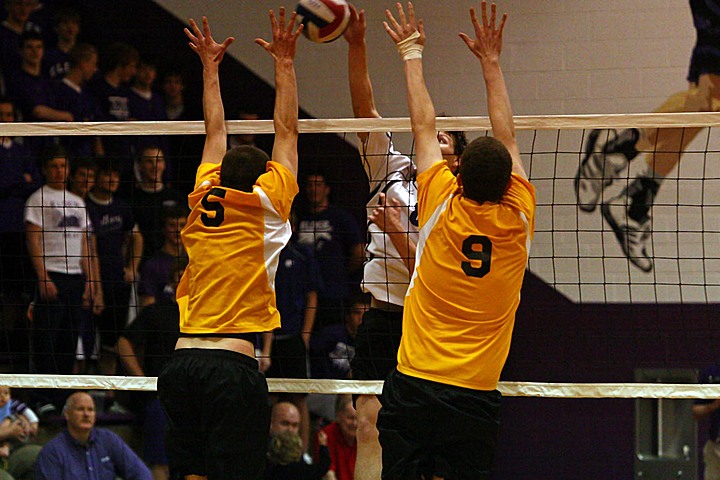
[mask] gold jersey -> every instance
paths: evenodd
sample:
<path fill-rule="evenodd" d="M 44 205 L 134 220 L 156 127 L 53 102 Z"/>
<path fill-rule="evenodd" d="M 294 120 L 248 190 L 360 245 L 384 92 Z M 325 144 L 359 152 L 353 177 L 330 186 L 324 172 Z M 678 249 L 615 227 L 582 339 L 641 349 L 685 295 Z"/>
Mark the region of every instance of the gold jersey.
<path fill-rule="evenodd" d="M 534 186 L 514 173 L 501 203 L 486 202 L 481 205 L 461 195 L 456 179 L 442 161 L 418 176 L 420 240 L 417 247 L 416 266 L 405 300 L 401 343 L 398 355 L 398 370 L 404 374 L 432 381 L 478 390 L 494 390 L 508 354 L 514 322 L 534 229 L 535 197 Z"/>
<path fill-rule="evenodd" d="M 180 310 L 180 332 L 192 335 L 219 335 L 271 331 L 280 326 L 280 316 L 276 307 L 274 281 L 280 252 L 291 236 L 291 228 L 288 220 L 293 200 L 299 189 L 295 176 L 281 164 L 270 161 L 264 174 L 259 177 L 251 193 L 219 186 L 220 164 L 201 164 L 198 169 L 194 191 L 188 196 L 191 212 L 181 236 L 190 261 L 177 288 L 177 297 Z"/>

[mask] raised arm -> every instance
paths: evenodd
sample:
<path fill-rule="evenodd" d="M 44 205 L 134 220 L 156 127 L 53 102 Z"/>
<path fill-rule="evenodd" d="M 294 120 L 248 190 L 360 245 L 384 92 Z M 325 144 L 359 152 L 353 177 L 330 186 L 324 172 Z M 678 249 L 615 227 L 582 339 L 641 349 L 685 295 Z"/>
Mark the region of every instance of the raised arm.
<path fill-rule="evenodd" d="M 219 80 L 219 66 L 229 45 L 234 41 L 234 37 L 228 37 L 222 44 L 218 44 L 212 37 L 207 17 L 202 16 L 203 27 L 202 32 L 193 19 L 189 20 L 192 31 L 186 27 L 184 31 L 189 40 L 189 47 L 198 54 L 203 66 L 203 109 L 205 122 L 206 138 L 201 163 L 221 163 L 227 149 L 227 134 Z"/>
<path fill-rule="evenodd" d="M 470 8 L 470 14 L 475 33 L 474 40 L 464 33 L 458 34 L 470 50 L 480 61 L 487 93 L 488 110 L 494 137 L 503 143 L 510 153 L 513 163 L 513 172 L 527 178 L 522 162 L 516 138 L 512 110 L 507 89 L 499 60 L 502 48 L 502 36 L 507 14 L 503 14 L 499 26 L 496 27 L 496 5 L 492 3 L 490 18 L 488 22 L 486 1 L 482 1 L 481 5 L 482 17 L 482 26 L 478 21 L 474 8 Z"/>
<path fill-rule="evenodd" d="M 344 37 L 349 46 L 348 53 L 349 83 L 354 117 L 359 118 L 379 118 L 380 116 L 376 109 L 373 91 L 368 69 L 365 37 L 366 27 L 365 14 L 364 10 L 357 11 L 354 6 L 350 4 L 350 20 L 347 28 L 344 33 Z M 367 136 L 366 132 L 358 135 L 364 141 Z"/>
<path fill-rule="evenodd" d="M 417 173 L 420 174 L 437 162 L 443 161 L 442 155 L 437 137 L 435 114 L 435 109 L 425 83 L 422 62 L 422 51 L 425 41 L 425 35 L 422 20 L 416 23 L 413 4 L 408 1 L 408 15 L 407 20 L 401 4 L 397 4 L 399 18 L 397 22 L 390 11 L 386 10 L 388 22 L 384 22 L 385 30 L 395 43 L 404 62 L 409 110 L 413 134 L 415 140 Z"/>
<path fill-rule="evenodd" d="M 272 159 L 288 168 L 293 174 L 297 176 L 298 155 L 297 151 L 298 131 L 298 102 L 297 85 L 294 64 L 297 40 L 302 30 L 302 24 L 295 28 L 296 12 L 292 13 L 286 25 L 284 7 L 280 7 L 278 17 L 276 17 L 274 11 L 270 9 L 270 19 L 272 27 L 272 44 L 260 38 L 255 39 L 256 43 L 264 48 L 274 59 L 275 69 L 276 95 L 273 120 L 275 135 L 272 155 Z"/>

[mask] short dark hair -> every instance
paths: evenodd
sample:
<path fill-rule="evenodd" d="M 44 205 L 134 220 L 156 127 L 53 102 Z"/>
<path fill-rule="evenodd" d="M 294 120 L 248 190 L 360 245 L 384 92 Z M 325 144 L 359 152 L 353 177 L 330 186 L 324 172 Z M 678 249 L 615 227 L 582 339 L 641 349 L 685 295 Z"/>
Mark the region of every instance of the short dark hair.
<path fill-rule="evenodd" d="M 512 170 L 512 158 L 506 147 L 499 141 L 492 137 L 480 137 L 471 142 L 464 151 L 460 159 L 459 173 L 462 181 L 464 195 L 472 200 L 482 203 L 487 201 L 492 202 L 499 202 L 506 190 Z"/>
<path fill-rule="evenodd" d="M 52 160 L 60 157 L 65 158 L 67 163 L 68 159 L 66 150 L 60 145 L 54 145 L 54 144 L 45 148 L 41 156 L 41 166 L 44 167 Z"/>
<path fill-rule="evenodd" d="M 124 67 L 134 62 L 139 63 L 139 53 L 133 46 L 120 42 L 115 42 L 108 47 L 107 50 L 103 56 L 104 71 L 109 72 L 114 70 L 119 67 Z"/>
<path fill-rule="evenodd" d="M 97 55 L 97 49 L 92 45 L 85 43 L 79 43 L 72 48 L 68 54 L 68 61 L 71 67 L 77 67 L 81 62 L 90 60 L 93 55 Z"/>
<path fill-rule="evenodd" d="M 78 25 L 81 21 L 81 15 L 79 11 L 73 8 L 67 7 L 58 9 L 53 17 L 53 25 L 57 26 L 61 23 L 68 21 L 78 23 Z"/>
<path fill-rule="evenodd" d="M 94 159 L 90 157 L 79 157 L 72 160 L 70 172 L 71 176 L 75 174 L 79 170 L 84 168 L 90 170 L 97 171 L 97 167 L 96 163 Z"/>
<path fill-rule="evenodd" d="M 467 139 L 465 132 L 461 131 L 447 131 L 446 133 L 452 137 L 454 141 L 454 154 L 460 156 L 464 151 L 467 147 L 468 144 Z"/>
<path fill-rule="evenodd" d="M 9 104 L 15 107 L 15 103 L 13 99 L 10 97 L 6 95 L 0 95 L 0 104 Z"/>
<path fill-rule="evenodd" d="M 169 206 L 162 209 L 162 221 L 161 225 L 163 228 L 170 219 L 183 218 L 187 218 L 190 212 L 189 212 L 188 208 L 182 205 L 177 205 L 173 206 Z"/>
<path fill-rule="evenodd" d="M 38 40 L 44 43 L 44 39 L 41 34 L 34 30 L 25 30 L 20 36 L 19 40 L 19 44 L 20 48 L 24 47 L 26 42 L 32 40 Z"/>
<path fill-rule="evenodd" d="M 263 151 L 255 147 L 247 145 L 243 145 L 231 149 L 226 153 L 223 159 L 220 171 L 220 186 L 251 193 L 252 189 L 259 176 L 266 172 L 266 165 L 269 160 L 268 155 Z"/>
<path fill-rule="evenodd" d="M 119 164 L 111 159 L 106 158 L 102 158 L 97 160 L 95 169 L 97 173 L 103 173 L 108 172 L 117 173 L 121 173 L 121 168 Z"/>

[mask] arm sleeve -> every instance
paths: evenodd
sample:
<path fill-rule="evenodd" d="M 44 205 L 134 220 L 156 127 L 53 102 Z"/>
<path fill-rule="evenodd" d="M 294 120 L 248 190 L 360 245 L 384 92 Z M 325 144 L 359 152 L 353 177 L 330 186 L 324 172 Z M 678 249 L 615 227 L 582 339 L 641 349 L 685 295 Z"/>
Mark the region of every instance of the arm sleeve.
<path fill-rule="evenodd" d="M 418 217 L 419 227 L 422 227 L 441 204 L 451 195 L 458 190 L 457 179 L 451 172 L 444 162 L 437 162 L 417 177 L 418 189 Z"/>
<path fill-rule="evenodd" d="M 291 171 L 279 163 L 270 160 L 267 165 L 267 170 L 265 174 L 261 175 L 256 183 L 256 188 L 260 188 L 269 199 L 279 216 L 286 222 L 289 218 L 293 200 L 299 190 L 296 178 Z"/>
<path fill-rule="evenodd" d="M 113 461 L 117 468 L 116 473 L 126 480 L 152 480 L 152 476 L 149 469 L 135 453 L 120 437 L 113 433 L 108 431 L 109 437 L 113 443 L 112 451 L 113 457 Z"/>
<path fill-rule="evenodd" d="M 60 460 L 55 451 L 46 446 L 42 449 L 35 462 L 34 470 L 36 480 L 56 480 L 62 478 L 62 466 Z"/>

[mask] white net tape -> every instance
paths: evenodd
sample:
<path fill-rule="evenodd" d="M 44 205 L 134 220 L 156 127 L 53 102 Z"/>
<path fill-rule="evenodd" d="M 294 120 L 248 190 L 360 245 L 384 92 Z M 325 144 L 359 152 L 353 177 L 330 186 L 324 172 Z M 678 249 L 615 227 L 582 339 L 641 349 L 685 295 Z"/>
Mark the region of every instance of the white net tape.
<path fill-rule="evenodd" d="M 503 395 L 517 397 L 572 398 L 648 398 L 679 399 L 720 398 L 720 385 L 670 384 L 642 383 L 602 383 L 598 384 L 578 383 L 505 382 L 499 382 L 498 389 Z M 157 377 L 58 375 L 0 374 L 0 384 L 15 388 L 45 388 L 103 390 L 156 391 Z M 383 381 L 327 380 L 302 379 L 268 379 L 269 390 L 274 393 L 365 394 L 381 394 Z"/>
<path fill-rule="evenodd" d="M 597 128 L 675 128 L 720 126 L 720 113 L 677 113 L 670 114 L 567 115 L 563 116 L 516 116 L 515 123 L 517 130 L 590 129 Z M 15 136 L 49 136 L 78 134 L 105 136 L 128 135 L 201 135 L 205 133 L 203 121 L 159 121 L 155 122 L 77 122 L 57 123 L 49 122 L 27 123 L 0 123 L 0 135 Z M 336 133 L 359 132 L 411 132 L 409 118 L 381 118 L 377 119 L 308 119 L 299 121 L 299 133 Z M 484 131 L 490 130 L 489 117 L 439 117 L 437 121 L 437 128 L 441 130 Z M 240 133 L 264 134 L 273 132 L 273 120 L 231 120 L 226 122 L 229 134 Z"/>

